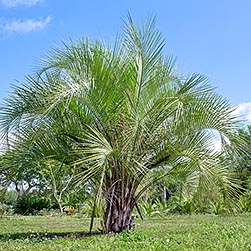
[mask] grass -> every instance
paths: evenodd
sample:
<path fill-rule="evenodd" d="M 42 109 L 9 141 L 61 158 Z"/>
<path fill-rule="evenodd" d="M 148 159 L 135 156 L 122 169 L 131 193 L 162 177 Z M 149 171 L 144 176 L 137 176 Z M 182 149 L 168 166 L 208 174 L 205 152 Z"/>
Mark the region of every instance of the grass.
<path fill-rule="evenodd" d="M 68 251 L 81 250 L 95 251 L 102 250 L 112 251 L 143 250 L 167 250 L 186 251 L 221 250 L 246 251 L 251 250 L 251 227 L 251 215 L 232 216 L 199 215 L 185 216 L 172 215 L 164 218 L 150 218 L 143 221 L 138 220 L 134 231 L 118 235 L 98 236 L 92 236 L 76 238 L 80 232 L 88 232 L 89 224 L 89 219 L 75 216 L 50 217 L 38 216 L 22 217 L 18 218 L 12 217 L 7 217 L 0 219 L 0 250 L 30 250 L 34 251 L 41 250 L 70 250 Z M 48 236 L 59 236 L 63 233 L 68 233 L 68 238 L 48 238 Z M 69 233 L 73 234 L 70 237 Z"/>

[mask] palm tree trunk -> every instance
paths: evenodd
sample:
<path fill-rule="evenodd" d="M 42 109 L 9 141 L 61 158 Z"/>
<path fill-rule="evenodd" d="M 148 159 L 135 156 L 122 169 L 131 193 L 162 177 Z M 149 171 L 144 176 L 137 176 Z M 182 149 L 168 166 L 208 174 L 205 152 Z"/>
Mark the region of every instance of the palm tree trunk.
<path fill-rule="evenodd" d="M 133 218 L 132 213 L 135 203 L 133 197 L 129 196 L 125 198 L 119 197 L 121 196 L 115 196 L 114 189 L 111 192 L 110 198 L 107 202 L 106 211 L 104 217 L 105 233 L 109 233 L 113 232 L 115 233 L 119 233 L 123 231 L 128 231 L 134 228 L 134 223 L 133 225 L 134 217 Z"/>

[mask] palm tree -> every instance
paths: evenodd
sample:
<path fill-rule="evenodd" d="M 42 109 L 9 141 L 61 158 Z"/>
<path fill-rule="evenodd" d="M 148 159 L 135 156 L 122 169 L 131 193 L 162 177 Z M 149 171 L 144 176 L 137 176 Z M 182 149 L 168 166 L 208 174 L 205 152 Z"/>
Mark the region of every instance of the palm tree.
<path fill-rule="evenodd" d="M 229 167 L 233 164 L 228 161 L 228 155 L 237 156 L 239 140 L 235 133 L 237 122 L 232 112 L 234 108 L 223 98 L 215 93 L 205 77 L 195 74 L 184 78 L 175 73 L 175 60 L 171 57 L 164 57 L 164 40 L 155 27 L 155 18 L 151 18 L 141 27 L 134 24 L 129 14 L 125 23 L 123 36 L 119 37 L 114 44 L 108 46 L 101 42 L 83 39 L 76 42 L 64 43 L 64 48 L 56 48 L 42 61 L 34 75 L 27 77 L 26 82 L 15 87 L 13 93 L 6 100 L 0 115 L 1 128 L 10 147 L 20 154 L 19 162 L 27 155 L 34 161 L 55 159 L 79 170 L 77 185 L 88 180 L 95 190 L 95 205 L 101 200 L 105 202 L 103 232 L 119 232 L 132 228 L 132 212 L 143 192 L 156 181 L 174 173 L 182 173 L 194 177 L 198 192 L 208 189 L 210 185 L 217 187 L 224 194 L 224 198 L 229 199 L 234 195 L 235 187 Z M 219 133 L 222 151 L 214 151 L 215 132 Z M 8 140 L 11 133 L 16 135 L 12 138 L 13 144 Z"/>

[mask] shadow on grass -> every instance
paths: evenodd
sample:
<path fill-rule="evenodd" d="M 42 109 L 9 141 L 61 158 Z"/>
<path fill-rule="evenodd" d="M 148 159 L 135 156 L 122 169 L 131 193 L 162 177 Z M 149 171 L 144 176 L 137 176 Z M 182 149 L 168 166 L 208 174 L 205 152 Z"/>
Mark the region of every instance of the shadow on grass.
<path fill-rule="evenodd" d="M 52 232 L 48 233 L 44 232 L 24 232 L 20 233 L 10 233 L 0 234 L 0 242 L 4 242 L 12 240 L 32 240 L 34 239 L 43 241 L 44 240 L 49 240 L 57 238 L 81 238 L 93 236 L 104 235 L 100 232 L 93 232 L 89 233 L 83 232 Z"/>

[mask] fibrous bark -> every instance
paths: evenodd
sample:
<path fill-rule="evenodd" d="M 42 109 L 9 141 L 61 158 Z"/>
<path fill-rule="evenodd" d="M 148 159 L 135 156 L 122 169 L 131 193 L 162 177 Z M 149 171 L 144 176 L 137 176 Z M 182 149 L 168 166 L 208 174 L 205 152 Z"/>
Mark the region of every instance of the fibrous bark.
<path fill-rule="evenodd" d="M 135 205 L 134 199 L 131 192 L 127 192 L 124 197 L 118 188 L 118 186 L 114 186 L 112 190 L 110 192 L 109 196 L 107 196 L 106 206 L 106 210 L 104 216 L 104 221 L 105 233 L 111 233 L 109 232 L 119 233 L 123 231 L 128 231 L 134 228 L 134 216 L 132 216 L 132 212 Z"/>

